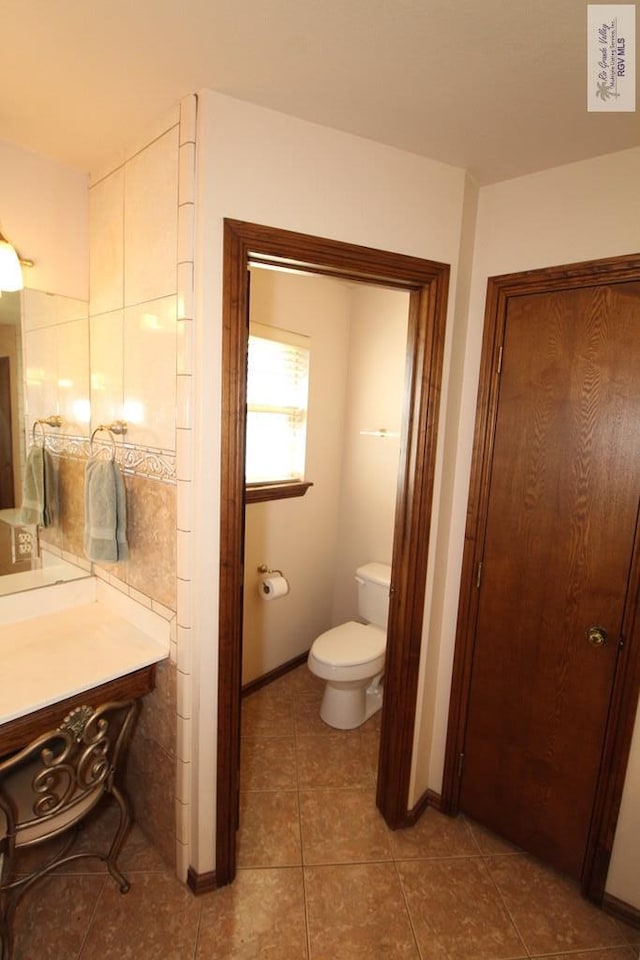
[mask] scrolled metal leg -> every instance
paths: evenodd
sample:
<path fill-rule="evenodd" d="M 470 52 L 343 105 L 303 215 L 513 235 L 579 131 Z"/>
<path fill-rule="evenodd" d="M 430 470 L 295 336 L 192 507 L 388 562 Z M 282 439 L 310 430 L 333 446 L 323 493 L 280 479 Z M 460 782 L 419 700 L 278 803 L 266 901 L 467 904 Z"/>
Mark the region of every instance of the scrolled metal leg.
<path fill-rule="evenodd" d="M 13 915 L 15 908 L 15 898 L 9 899 L 8 895 L 3 895 L 0 907 L 0 956 L 1 960 L 12 960 L 13 952 Z"/>
<path fill-rule="evenodd" d="M 117 860 L 131 822 L 131 816 L 128 801 L 115 785 L 111 788 L 111 794 L 117 802 L 120 813 L 120 822 L 115 836 L 112 842 L 106 861 L 109 872 L 118 884 L 121 893 L 127 893 L 130 888 L 130 883 L 117 866 Z"/>

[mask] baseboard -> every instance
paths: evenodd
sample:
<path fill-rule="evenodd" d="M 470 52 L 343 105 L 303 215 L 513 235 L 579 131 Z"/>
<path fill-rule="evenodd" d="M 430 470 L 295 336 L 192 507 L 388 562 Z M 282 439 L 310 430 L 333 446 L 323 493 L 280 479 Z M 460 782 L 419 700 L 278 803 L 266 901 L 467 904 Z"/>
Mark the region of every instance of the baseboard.
<path fill-rule="evenodd" d="M 413 827 L 427 808 L 432 807 L 440 812 L 442 805 L 442 800 L 441 795 L 432 790 L 428 789 L 422 795 L 416 804 L 407 813 L 403 827 Z"/>
<path fill-rule="evenodd" d="M 307 662 L 308 651 L 282 664 L 276 668 L 244 685 L 241 691 L 243 697 L 256 691 L 303 664 Z"/>
<path fill-rule="evenodd" d="M 195 871 L 193 867 L 189 867 L 187 877 L 187 885 L 196 896 L 198 896 L 216 889 L 216 884 L 215 871 L 209 871 L 205 873 L 199 874 Z"/>
<path fill-rule="evenodd" d="M 607 913 L 624 922 L 635 929 L 640 929 L 640 909 L 625 902 L 610 894 L 605 893 L 602 902 L 602 909 Z"/>

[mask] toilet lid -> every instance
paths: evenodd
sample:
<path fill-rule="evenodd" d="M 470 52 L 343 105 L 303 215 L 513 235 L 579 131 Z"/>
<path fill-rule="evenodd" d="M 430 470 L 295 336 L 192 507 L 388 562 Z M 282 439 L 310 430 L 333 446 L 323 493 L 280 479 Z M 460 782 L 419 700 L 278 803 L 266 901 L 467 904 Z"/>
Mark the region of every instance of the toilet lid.
<path fill-rule="evenodd" d="M 378 657 L 384 655 L 386 647 L 386 633 L 376 626 L 350 621 L 327 631 L 319 636 L 314 642 L 312 648 L 313 656 L 320 662 L 335 666 L 353 666 L 373 660 Z"/>

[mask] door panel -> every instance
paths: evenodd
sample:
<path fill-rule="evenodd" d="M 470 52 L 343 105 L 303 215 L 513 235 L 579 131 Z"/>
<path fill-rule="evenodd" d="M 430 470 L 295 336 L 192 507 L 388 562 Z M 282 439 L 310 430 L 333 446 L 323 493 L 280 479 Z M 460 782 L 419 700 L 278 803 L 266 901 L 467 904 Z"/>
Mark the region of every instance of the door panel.
<path fill-rule="evenodd" d="M 640 469 L 640 283 L 624 283 L 511 297 L 507 308 L 467 727 L 460 805 L 469 815 L 575 877 L 580 877 L 590 823 L 617 659 L 637 517 Z M 605 629 L 609 642 L 597 647 L 587 640 L 588 629 L 594 625 Z"/>

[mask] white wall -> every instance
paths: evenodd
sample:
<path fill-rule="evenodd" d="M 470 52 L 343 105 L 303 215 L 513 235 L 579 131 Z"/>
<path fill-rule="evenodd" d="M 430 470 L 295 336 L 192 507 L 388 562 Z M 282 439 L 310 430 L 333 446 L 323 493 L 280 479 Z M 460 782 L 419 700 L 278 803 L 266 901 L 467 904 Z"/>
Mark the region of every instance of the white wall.
<path fill-rule="evenodd" d="M 332 626 L 357 616 L 357 589 L 353 574 L 359 565 L 372 561 L 391 564 L 404 392 L 409 301 L 409 293 L 376 287 L 358 286 L 353 288 L 349 352 L 349 369 L 343 467 L 340 488 L 338 541 L 335 559 L 335 577 Z M 361 433 L 384 428 L 390 435 L 384 439 Z"/>
<path fill-rule="evenodd" d="M 632 150 L 483 188 L 480 192 L 471 285 L 457 284 L 457 264 L 470 264 L 477 189 L 459 170 L 206 91 L 199 95 L 197 255 L 200 268 L 196 277 L 196 374 L 199 387 L 195 418 L 197 431 L 206 428 L 209 444 L 197 451 L 194 507 L 200 520 L 194 554 L 194 625 L 200 638 L 217 636 L 217 570 L 219 543 L 219 423 L 220 325 L 222 297 L 222 220 L 228 216 L 452 263 L 439 444 L 426 605 L 429 642 L 423 644 L 412 788 L 414 800 L 427 788 L 441 790 L 450 683 L 487 277 L 496 274 L 640 250 L 640 150 Z M 194 697 L 201 707 L 193 749 L 199 775 L 194 781 L 195 870 L 212 870 L 214 845 L 214 809 L 217 654 L 215 643 L 204 642 L 194 652 L 197 674 Z M 639 862 L 640 852 L 615 848 L 611 876 L 619 863 Z M 631 904 L 640 903 L 639 891 L 626 889 L 616 894 Z M 635 740 L 631 751 L 634 759 L 640 746 Z"/>
<path fill-rule="evenodd" d="M 631 751 L 616 833 L 612 858 L 606 884 L 606 892 L 624 902 L 640 909 L 640 709 L 636 715 Z"/>
<path fill-rule="evenodd" d="M 217 598 L 219 543 L 220 361 L 222 289 L 222 226 L 227 216 L 453 264 L 450 289 L 454 303 L 465 183 L 465 171 L 204 90 L 198 97 L 198 210 L 196 226 L 196 285 L 195 374 L 198 386 L 195 419 L 196 434 L 208 439 L 195 450 L 194 511 L 199 520 L 193 557 L 194 624 L 194 703 L 200 713 L 192 747 L 195 767 L 193 820 L 196 838 L 193 866 L 199 873 L 214 868 L 215 781 L 215 741 L 217 702 Z M 454 336 L 453 310 L 449 310 L 449 338 Z M 447 368 L 442 387 L 448 389 Z M 445 350 L 449 363 L 451 346 Z"/>
<path fill-rule="evenodd" d="M 22 257 L 33 260 L 34 268 L 24 268 L 24 283 L 28 288 L 61 294 L 83 300 L 88 299 L 88 185 L 86 175 L 13 144 L 0 141 L 0 230 L 14 245 Z"/>
<path fill-rule="evenodd" d="M 480 189 L 460 423 L 453 513 L 464 519 L 467 500 L 487 278 L 499 274 L 638 252 L 640 248 L 640 148 L 569 165 Z M 637 816 L 640 781 L 640 734 L 636 728 L 607 889 L 632 906 L 640 907 L 640 833 Z M 433 749 L 429 773 L 429 786 L 438 791 L 441 785 L 449 698 L 440 697 L 434 714 L 431 732 Z M 451 660 L 455 637 L 455 616 L 442 622 L 439 642 L 442 648 L 438 684 L 441 691 L 449 689 Z M 450 543 L 450 584 L 457 584 L 464 532 L 460 524 Z"/>
<path fill-rule="evenodd" d="M 345 284 L 327 278 L 257 269 L 252 271 L 250 320 L 300 333 L 310 338 L 310 377 L 305 479 L 314 483 L 304 497 L 248 504 L 246 508 L 243 683 L 248 682 L 308 650 L 315 636 L 329 628 L 338 528 L 338 500 L 343 447 L 351 291 Z M 268 603 L 258 597 L 259 567 L 263 562 L 272 568 L 282 569 L 290 584 L 289 596 Z"/>

